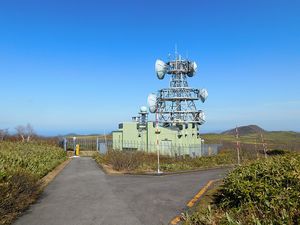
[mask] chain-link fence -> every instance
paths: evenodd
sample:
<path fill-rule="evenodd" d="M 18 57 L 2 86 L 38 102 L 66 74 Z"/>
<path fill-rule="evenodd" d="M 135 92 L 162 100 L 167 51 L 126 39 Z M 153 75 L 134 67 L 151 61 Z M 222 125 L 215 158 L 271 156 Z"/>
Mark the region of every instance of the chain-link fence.
<path fill-rule="evenodd" d="M 220 144 L 174 144 L 170 141 L 160 141 L 158 145 L 154 142 L 147 143 L 135 141 L 123 141 L 121 142 L 116 141 L 112 142 L 107 142 L 107 149 L 121 150 L 142 151 L 150 153 L 159 151 L 161 155 L 177 156 L 181 156 L 188 155 L 192 157 L 208 156 L 218 154 L 219 150 L 222 145 Z"/>
<path fill-rule="evenodd" d="M 106 144 L 110 141 L 111 143 L 111 140 L 106 140 L 106 138 L 102 137 L 91 137 L 87 138 L 79 137 L 75 137 L 70 138 L 65 138 L 61 140 L 60 145 L 62 147 L 66 150 L 64 151 L 71 150 L 75 150 L 75 147 L 78 143 L 80 147 L 80 151 L 100 151 L 101 153 L 105 153 L 107 150 L 107 146 L 110 144 Z"/>
<path fill-rule="evenodd" d="M 170 141 L 160 141 L 158 145 L 154 142 L 147 143 L 135 141 L 116 141 L 108 140 L 102 137 L 96 137 L 92 138 L 64 138 L 61 145 L 65 150 L 75 150 L 75 147 L 78 143 L 80 146 L 80 151 L 98 151 L 104 155 L 109 149 L 117 150 L 138 151 L 142 151 L 150 153 L 155 153 L 159 151 L 161 155 L 178 156 L 186 156 L 195 157 L 215 155 L 217 154 L 222 146 L 222 144 L 174 144 Z"/>

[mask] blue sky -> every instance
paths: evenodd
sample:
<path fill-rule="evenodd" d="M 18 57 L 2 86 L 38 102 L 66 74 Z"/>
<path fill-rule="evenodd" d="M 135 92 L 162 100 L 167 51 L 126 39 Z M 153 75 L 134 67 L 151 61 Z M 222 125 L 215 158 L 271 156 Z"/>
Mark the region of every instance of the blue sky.
<path fill-rule="evenodd" d="M 72 1 L 45 1 L 1 0 L 0 5 L 0 128 L 10 128 L 11 133 L 17 125 L 31 123 L 37 132 L 44 135 L 64 134 L 69 132 L 86 133 L 104 133 L 116 129 L 119 122 L 128 120 L 137 113 L 140 106 L 145 105 L 148 93 L 153 92 L 168 85 L 168 78 L 161 81 L 157 79 L 154 70 L 154 63 L 157 58 L 167 60 L 168 53 L 173 53 L 177 43 L 179 53 L 196 61 L 199 67 L 197 75 L 189 80 L 190 86 L 208 89 L 209 97 L 205 103 L 198 106 L 206 113 L 207 123 L 201 127 L 203 131 L 219 131 L 239 125 L 256 124 L 268 130 L 291 130 L 300 131 L 300 1 L 267 1 L 211 0 L 161 1 L 157 0 L 101 1 L 82 0 Z"/>

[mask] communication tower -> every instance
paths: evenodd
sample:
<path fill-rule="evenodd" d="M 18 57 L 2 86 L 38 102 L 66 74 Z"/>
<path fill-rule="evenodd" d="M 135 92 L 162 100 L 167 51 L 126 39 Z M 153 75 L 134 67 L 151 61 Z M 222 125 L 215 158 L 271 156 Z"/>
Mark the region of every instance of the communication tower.
<path fill-rule="evenodd" d="M 174 156 L 179 155 L 202 156 L 205 148 L 205 145 L 199 134 L 199 126 L 205 122 L 205 116 L 203 111 L 199 109 L 198 105 L 200 101 L 204 103 L 208 96 L 208 90 L 189 87 L 188 83 L 188 79 L 194 77 L 197 71 L 197 66 L 196 62 L 185 59 L 176 53 L 174 59 L 170 59 L 166 63 L 158 59 L 155 63 L 155 70 L 158 79 L 162 80 L 166 75 L 170 76 L 169 87 L 158 90 L 157 93 L 151 93 L 148 97 L 148 104 L 150 113 L 156 113 L 155 121 L 148 121 L 148 111 L 147 107 L 142 106 L 139 111 L 138 115 L 134 117 L 132 121 L 119 124 L 119 129 L 113 132 L 113 149 L 126 150 L 132 149 L 150 152 L 157 152 L 158 166 L 158 173 L 160 172 L 159 167 L 159 154 Z"/>
<path fill-rule="evenodd" d="M 169 87 L 158 90 L 157 94 L 151 93 L 148 97 L 149 112 L 157 114 L 160 125 L 164 127 L 180 126 L 187 124 L 202 125 L 205 121 L 205 116 L 203 110 L 197 110 L 196 101 L 200 100 L 204 103 L 208 96 L 208 93 L 206 89 L 200 89 L 189 87 L 187 79 L 193 77 L 197 71 L 197 66 L 196 62 L 184 59 L 179 55 L 175 54 L 175 59 L 165 63 L 161 59 L 156 60 L 155 67 L 156 74 L 158 79 L 163 80 L 166 74 L 170 75 L 170 80 Z"/>

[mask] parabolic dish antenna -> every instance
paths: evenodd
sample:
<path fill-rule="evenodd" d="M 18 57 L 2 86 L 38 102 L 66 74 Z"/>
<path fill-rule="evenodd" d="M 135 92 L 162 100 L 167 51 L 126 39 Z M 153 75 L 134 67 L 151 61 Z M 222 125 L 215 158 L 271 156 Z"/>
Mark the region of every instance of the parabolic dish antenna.
<path fill-rule="evenodd" d="M 199 114 L 199 117 L 201 121 L 201 124 L 205 123 L 205 119 L 206 119 L 205 115 L 203 111 L 202 110 Z"/>
<path fill-rule="evenodd" d="M 147 113 L 147 107 L 145 106 L 141 106 L 140 111 L 142 113 Z"/>
<path fill-rule="evenodd" d="M 157 59 L 155 63 L 155 69 L 158 79 L 163 79 L 165 74 L 166 74 L 167 70 L 167 65 L 161 60 Z"/>
<path fill-rule="evenodd" d="M 200 88 L 198 96 L 199 95 L 198 97 L 202 100 L 201 101 L 204 103 L 208 96 L 208 93 L 206 89 L 201 89 Z"/>
<path fill-rule="evenodd" d="M 194 76 L 197 71 L 197 66 L 196 62 L 191 62 L 189 65 L 189 69 L 188 67 L 189 73 L 187 75 L 190 77 Z"/>
<path fill-rule="evenodd" d="M 157 109 L 157 98 L 156 94 L 152 93 L 148 95 L 148 99 L 147 100 L 149 108 L 149 110 L 151 113 L 155 113 Z"/>

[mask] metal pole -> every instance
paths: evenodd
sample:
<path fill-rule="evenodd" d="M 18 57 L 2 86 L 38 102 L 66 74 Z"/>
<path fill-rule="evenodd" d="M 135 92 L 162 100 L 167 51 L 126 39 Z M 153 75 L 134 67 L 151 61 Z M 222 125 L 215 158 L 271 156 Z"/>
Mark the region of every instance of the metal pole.
<path fill-rule="evenodd" d="M 64 138 L 64 143 L 63 141 L 64 148 L 65 153 L 67 150 L 67 142 L 66 138 Z"/>
<path fill-rule="evenodd" d="M 158 126 L 158 113 L 156 110 L 156 133 L 155 131 L 156 135 L 156 141 L 157 157 L 157 174 L 160 174 L 161 173 L 160 168 L 160 157 L 159 148 L 158 133 L 159 133 Z"/>
<path fill-rule="evenodd" d="M 97 136 L 96 143 L 96 148 L 98 152 L 99 150 L 99 138 Z"/>
<path fill-rule="evenodd" d="M 149 131 L 148 120 L 147 123 L 146 130 L 147 128 L 146 133 L 146 150 L 148 154 L 149 152 L 149 135 L 148 137 L 149 133 Z"/>
<path fill-rule="evenodd" d="M 267 154 L 266 145 L 264 141 L 263 135 L 261 132 L 261 137 L 263 148 L 265 158 L 267 158 Z"/>
<path fill-rule="evenodd" d="M 236 145 L 237 151 L 238 165 L 240 165 L 240 142 L 238 140 L 239 136 L 238 132 L 238 128 L 236 125 L 236 140 L 237 138 Z"/>
<path fill-rule="evenodd" d="M 202 157 L 204 150 L 203 152 L 204 148 L 204 139 L 201 139 L 201 146 L 200 153 L 200 157 Z M 203 149 L 203 150 L 202 151 L 202 149 Z"/>
<path fill-rule="evenodd" d="M 107 142 L 106 135 L 106 131 L 104 129 L 105 142 L 106 148 L 107 150 Z"/>
<path fill-rule="evenodd" d="M 257 138 L 255 136 L 255 147 L 256 157 L 258 160 L 259 157 L 257 147 Z"/>
<path fill-rule="evenodd" d="M 75 156 L 76 148 L 76 137 L 73 137 L 73 146 L 74 154 Z"/>

